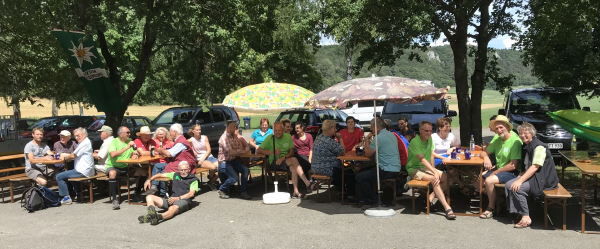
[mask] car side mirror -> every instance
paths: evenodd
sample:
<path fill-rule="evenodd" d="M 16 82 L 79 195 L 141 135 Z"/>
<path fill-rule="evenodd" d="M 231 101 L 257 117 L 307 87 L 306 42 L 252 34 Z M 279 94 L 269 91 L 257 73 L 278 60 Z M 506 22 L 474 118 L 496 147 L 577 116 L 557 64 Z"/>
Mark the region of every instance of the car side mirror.
<path fill-rule="evenodd" d="M 591 108 L 589 107 L 583 107 L 582 110 L 590 112 L 588 111 L 591 111 Z"/>
<path fill-rule="evenodd" d="M 504 109 L 499 109 L 498 111 L 498 115 L 506 115 L 506 110 Z"/>
<path fill-rule="evenodd" d="M 453 110 L 449 110 L 447 114 L 447 117 L 452 117 L 457 116 L 457 112 Z"/>
<path fill-rule="evenodd" d="M 376 117 L 381 117 L 381 112 L 376 112 Z"/>

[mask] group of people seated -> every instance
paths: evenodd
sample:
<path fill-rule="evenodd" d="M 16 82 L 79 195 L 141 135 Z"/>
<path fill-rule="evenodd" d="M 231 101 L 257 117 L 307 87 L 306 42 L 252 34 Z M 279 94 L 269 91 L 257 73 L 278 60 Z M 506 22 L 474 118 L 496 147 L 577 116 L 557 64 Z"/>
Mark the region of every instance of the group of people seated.
<path fill-rule="evenodd" d="M 85 129 L 79 128 L 74 130 L 75 141 L 71 140 L 71 133 L 65 130 L 60 133 L 60 140 L 54 144 L 54 152 L 42 142 L 43 130 L 39 128 L 33 129 L 33 139 L 25 147 L 26 175 L 40 185 L 46 185 L 49 178 L 54 176 L 58 184 L 62 204 L 72 204 L 71 194 L 77 193 L 68 182 L 69 178 L 94 176 L 96 171 L 105 173 L 108 177 L 108 186 L 113 208 L 119 209 L 118 188 L 118 176 L 130 174 L 137 178 L 135 194 L 144 195 L 148 206 L 147 214 L 138 217 L 139 222 L 154 224 L 189 209 L 192 205 L 191 201 L 199 189 L 199 182 L 195 175 L 196 167 L 209 169 L 209 188 L 217 191 L 219 198 L 228 199 L 233 194 L 232 186 L 239 182 L 238 196 L 243 199 L 253 198 L 247 193 L 249 170 L 242 155 L 253 153 L 267 156 L 269 171 L 290 171 L 293 188 L 292 198 L 300 198 L 319 187 L 317 182 L 310 179 L 313 174 L 331 177 L 333 185 L 347 190 L 349 200 L 360 206 L 377 204 L 377 194 L 374 187 L 377 183 L 377 169 L 381 179 L 396 178 L 405 175 L 413 179 L 429 181 L 434 191 L 427 197 L 431 200 L 437 199 L 444 209 L 445 217 L 450 220 L 457 218 L 445 197 L 449 188 L 448 175 L 457 174 L 444 165 L 451 159 L 450 155 L 460 145 L 451 131 L 451 118 L 440 118 L 436 123 L 437 129 L 434 134 L 433 124 L 426 121 L 420 122 L 417 134 L 413 132 L 406 118 L 397 119 L 397 130 L 393 129 L 390 121 L 377 117 L 371 120 L 371 132 L 366 137 L 355 118 L 349 116 L 346 120 L 346 127 L 338 131 L 334 120 L 325 120 L 322 124 L 321 131 L 315 138 L 304 130 L 306 125 L 301 122 L 292 123 L 288 120 L 273 123 L 272 129 L 267 118 L 260 119 L 260 128 L 253 132 L 249 141 L 240 135 L 237 121 L 226 121 L 226 131 L 219 138 L 217 158 L 213 157 L 211 146 L 200 125 L 194 125 L 188 130 L 189 139 L 185 137 L 182 125 L 175 123 L 168 129 L 161 127 L 152 132 L 148 126 L 141 127 L 135 140 L 130 139 L 131 132 L 126 126 L 119 127 L 115 138 L 111 127 L 103 126 L 99 131 L 103 142 L 99 150 L 93 151 Z M 488 206 L 480 217 L 485 219 L 492 218 L 495 204 L 495 184 L 504 182 L 510 211 L 523 217 L 514 227 L 528 227 L 531 223 L 527 203 L 527 196 L 539 197 L 545 189 L 557 188 L 558 180 L 551 154 L 546 145 L 535 137 L 536 130 L 531 124 L 523 123 L 517 129 L 519 134 L 512 131 L 512 125 L 505 116 L 499 115 L 491 119 L 489 127 L 496 134 L 490 143 L 482 148 L 481 156 L 484 162 L 485 171 L 483 175 L 485 191 L 488 197 Z M 338 157 L 348 153 L 373 158 L 375 162 L 351 171 L 345 170 Z M 141 157 L 153 156 L 151 177 L 142 167 L 131 167 L 118 160 Z M 65 163 L 50 165 L 29 162 L 39 158 L 60 159 Z M 171 193 L 167 192 L 164 179 L 171 181 Z M 166 210 L 162 215 L 157 212 L 156 207 Z M 300 191 L 300 182 L 305 186 L 305 191 Z M 342 187 L 342 174 L 346 179 Z"/>

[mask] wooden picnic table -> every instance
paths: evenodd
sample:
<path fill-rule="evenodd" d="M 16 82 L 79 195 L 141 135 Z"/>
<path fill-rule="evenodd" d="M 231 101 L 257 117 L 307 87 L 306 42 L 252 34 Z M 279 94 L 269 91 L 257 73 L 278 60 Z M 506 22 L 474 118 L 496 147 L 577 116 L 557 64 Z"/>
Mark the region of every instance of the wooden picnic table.
<path fill-rule="evenodd" d="M 152 177 L 152 167 L 149 162 L 162 158 L 161 156 L 152 156 L 146 155 L 144 156 L 140 156 L 136 158 L 121 159 L 116 161 L 116 162 L 120 163 L 124 163 L 128 164 L 128 168 L 131 165 L 138 165 L 141 167 L 145 164 L 148 168 L 148 177 Z M 131 202 L 131 198 L 129 182 L 129 176 L 130 178 L 129 170 L 127 170 L 127 198 L 128 204 L 135 204 Z M 142 205 L 145 205 L 144 201 L 143 202 L 138 204 Z"/>
<path fill-rule="evenodd" d="M 446 167 L 453 167 L 457 168 L 462 167 L 471 167 L 478 171 L 479 193 L 479 213 L 475 214 L 467 213 L 459 213 L 455 212 L 456 215 L 467 216 L 473 216 L 480 215 L 483 211 L 482 195 L 483 183 L 482 175 L 484 166 L 483 168 L 484 161 L 482 157 L 482 151 L 471 151 L 471 159 L 465 159 L 464 153 L 457 153 L 457 159 L 451 159 L 445 162 Z M 447 198 L 449 205 L 451 202 L 450 190 L 447 196 Z"/>
<path fill-rule="evenodd" d="M 24 159 L 24 154 L 16 154 L 12 155 L 0 156 L 0 161 L 16 159 L 20 159 L 18 158 Z"/>
<path fill-rule="evenodd" d="M 65 160 L 57 159 L 39 158 L 35 158 L 31 160 L 30 159 L 30 163 L 37 164 L 60 164 L 65 163 Z"/>
<path fill-rule="evenodd" d="M 262 159 L 263 161 L 263 163 L 261 167 L 261 171 L 263 179 L 265 192 L 266 194 L 268 190 L 267 181 L 266 168 L 267 170 L 268 161 L 267 156 L 262 154 L 257 154 L 249 152 L 237 156 L 241 157 L 239 158 L 256 159 Z"/>
<path fill-rule="evenodd" d="M 352 164 L 344 165 L 343 161 L 347 161 L 350 162 L 355 161 L 366 162 L 371 161 L 371 157 L 357 155 L 355 151 L 350 151 L 341 156 L 339 156 L 336 158 L 342 161 L 342 174 L 341 197 L 341 201 L 342 205 L 344 202 L 345 182 L 345 174 L 344 169 L 352 167 Z"/>
<path fill-rule="evenodd" d="M 580 196 L 581 196 L 581 208 L 580 212 L 581 218 L 581 233 L 586 233 L 585 228 L 585 224 L 586 214 L 585 209 L 586 197 L 585 199 L 587 186 L 586 182 L 586 178 L 597 180 L 597 176 L 600 175 L 600 155 L 598 154 L 592 156 L 586 151 L 559 151 L 559 154 L 563 157 L 568 161 L 577 167 L 581 172 L 581 188 L 582 188 Z M 590 233 L 600 233 L 600 232 L 587 232 Z M 596 191 L 593 196 L 596 197 Z"/>

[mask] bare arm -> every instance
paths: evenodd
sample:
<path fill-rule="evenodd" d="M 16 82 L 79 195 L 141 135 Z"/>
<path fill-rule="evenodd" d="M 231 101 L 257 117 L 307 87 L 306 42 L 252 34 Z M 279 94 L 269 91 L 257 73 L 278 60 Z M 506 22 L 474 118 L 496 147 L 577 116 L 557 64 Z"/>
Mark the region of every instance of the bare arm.
<path fill-rule="evenodd" d="M 133 141 L 130 141 L 127 146 L 124 147 L 119 150 L 110 152 L 111 157 L 115 157 L 119 156 L 129 149 L 129 148 L 133 147 L 134 143 Z M 117 139 L 119 138 L 114 138 Z"/>

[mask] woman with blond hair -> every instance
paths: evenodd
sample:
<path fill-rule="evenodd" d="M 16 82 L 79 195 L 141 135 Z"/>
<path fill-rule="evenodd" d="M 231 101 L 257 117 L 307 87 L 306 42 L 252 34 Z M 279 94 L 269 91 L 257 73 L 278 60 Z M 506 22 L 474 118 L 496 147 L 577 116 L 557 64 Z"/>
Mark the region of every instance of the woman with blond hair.
<path fill-rule="evenodd" d="M 205 168 L 209 169 L 209 180 L 208 185 L 212 190 L 216 190 L 216 181 L 218 177 L 216 171 L 218 168 L 218 160 L 211 153 L 211 147 L 207 136 L 201 134 L 201 128 L 200 124 L 196 124 L 189 129 L 188 133 L 190 136 L 189 142 L 192 144 L 192 148 L 198 164 L 201 168 Z"/>

